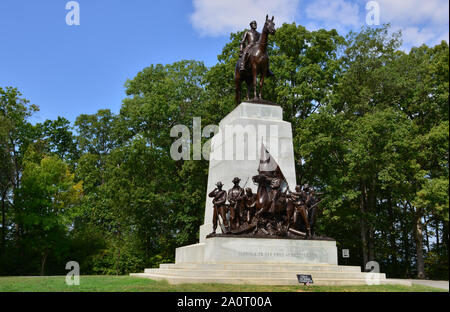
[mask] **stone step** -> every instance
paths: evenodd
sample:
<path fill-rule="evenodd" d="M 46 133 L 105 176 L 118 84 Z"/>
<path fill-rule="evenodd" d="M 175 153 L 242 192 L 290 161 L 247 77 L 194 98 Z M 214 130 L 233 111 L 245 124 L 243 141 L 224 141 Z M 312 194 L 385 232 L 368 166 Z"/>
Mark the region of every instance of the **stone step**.
<path fill-rule="evenodd" d="M 212 283 L 235 284 L 260 285 L 299 285 L 297 278 L 248 278 L 226 277 L 220 277 L 198 276 L 192 277 L 164 275 L 164 274 L 135 273 L 129 275 L 133 276 L 147 278 L 154 280 L 165 280 L 172 284 L 201 283 Z M 368 285 L 368 281 L 365 279 L 346 279 L 338 278 L 340 279 L 324 278 L 314 278 L 314 285 L 338 286 L 361 285 Z M 385 280 L 379 280 L 379 284 L 391 284 L 411 286 L 411 282 L 407 281 L 383 279 Z"/>
<path fill-rule="evenodd" d="M 361 268 L 358 266 L 341 266 L 325 264 L 249 264 L 230 264 L 208 263 L 203 263 L 199 264 L 193 263 L 186 263 L 176 264 L 170 263 L 172 264 L 161 264 L 160 267 L 162 269 L 186 269 L 219 270 L 230 270 L 228 269 L 236 270 L 249 270 L 272 271 L 319 271 L 326 270 L 324 271 L 345 272 L 361 272 Z"/>
<path fill-rule="evenodd" d="M 254 278 L 296 278 L 297 274 L 309 274 L 314 278 L 329 278 L 333 279 L 337 278 L 348 279 L 365 279 L 368 273 L 356 272 L 351 272 L 319 271 L 275 271 L 245 270 L 221 270 L 177 269 L 147 269 L 144 273 L 153 274 L 157 274 L 175 276 L 195 277 L 199 276 L 218 277 Z M 380 273 L 376 276 L 381 279 L 385 279 L 386 277 L 384 273 Z"/>

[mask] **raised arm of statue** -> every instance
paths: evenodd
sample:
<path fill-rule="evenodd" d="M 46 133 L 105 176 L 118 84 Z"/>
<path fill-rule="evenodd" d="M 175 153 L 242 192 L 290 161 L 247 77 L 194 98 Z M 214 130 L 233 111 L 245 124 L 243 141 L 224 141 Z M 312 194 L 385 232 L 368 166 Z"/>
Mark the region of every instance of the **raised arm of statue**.
<path fill-rule="evenodd" d="M 217 199 L 215 203 L 217 205 L 221 205 L 226 203 L 226 193 L 227 192 L 223 191 L 219 194 L 218 193 Z"/>
<path fill-rule="evenodd" d="M 215 197 L 217 188 L 216 187 L 213 191 L 208 194 L 209 197 Z"/>

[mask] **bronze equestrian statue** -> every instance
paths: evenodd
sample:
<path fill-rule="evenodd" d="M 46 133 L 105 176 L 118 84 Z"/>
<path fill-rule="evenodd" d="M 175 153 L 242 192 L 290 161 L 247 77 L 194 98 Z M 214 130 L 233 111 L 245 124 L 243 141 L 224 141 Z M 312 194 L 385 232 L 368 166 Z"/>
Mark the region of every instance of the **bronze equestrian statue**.
<path fill-rule="evenodd" d="M 274 35 L 276 31 L 274 21 L 273 23 L 274 17 L 270 20 L 267 14 L 265 23 L 261 35 L 256 31 L 256 22 L 254 21 L 250 24 L 251 30 L 245 32 L 240 45 L 240 58 L 237 63 L 235 70 L 235 100 L 237 106 L 241 101 L 241 83 L 245 80 L 247 87 L 247 100 L 250 100 L 250 93 L 253 88 L 254 98 L 255 100 L 262 99 L 262 89 L 265 77 L 273 76 L 273 73 L 269 69 L 269 59 L 267 51 L 268 39 L 269 34 Z M 259 74 L 259 95 L 257 92 L 257 77 Z"/>

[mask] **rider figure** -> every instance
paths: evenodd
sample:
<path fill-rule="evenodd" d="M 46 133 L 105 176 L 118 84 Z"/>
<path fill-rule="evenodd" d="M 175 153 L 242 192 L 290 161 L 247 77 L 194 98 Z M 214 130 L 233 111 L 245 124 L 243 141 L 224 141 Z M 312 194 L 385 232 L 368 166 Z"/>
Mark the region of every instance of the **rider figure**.
<path fill-rule="evenodd" d="M 270 183 L 271 191 L 271 195 L 272 201 L 270 211 L 272 214 L 275 213 L 276 209 L 275 209 L 277 201 L 280 195 L 281 191 L 281 187 L 282 179 L 277 177 L 273 177 L 275 178 L 272 178 Z"/>
<path fill-rule="evenodd" d="M 240 43 L 240 71 L 244 71 L 249 55 L 249 50 L 258 42 L 260 38 L 260 33 L 255 29 L 257 29 L 257 25 L 256 21 L 252 21 L 250 24 L 251 29 L 244 32 L 244 34 Z"/>

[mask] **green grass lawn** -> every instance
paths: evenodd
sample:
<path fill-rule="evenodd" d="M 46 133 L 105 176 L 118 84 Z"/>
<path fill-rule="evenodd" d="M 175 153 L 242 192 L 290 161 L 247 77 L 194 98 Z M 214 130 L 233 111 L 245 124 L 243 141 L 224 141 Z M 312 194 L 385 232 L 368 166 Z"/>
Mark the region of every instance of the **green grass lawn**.
<path fill-rule="evenodd" d="M 127 276 L 80 276 L 80 286 L 68 286 L 65 282 L 65 276 L 53 276 L 49 277 L 0 277 L 0 292 L 436 292 L 445 291 L 445 290 L 419 285 L 408 286 L 392 285 L 352 286 L 267 286 L 243 285 L 207 284 L 193 284 L 171 285 L 165 282 Z"/>

